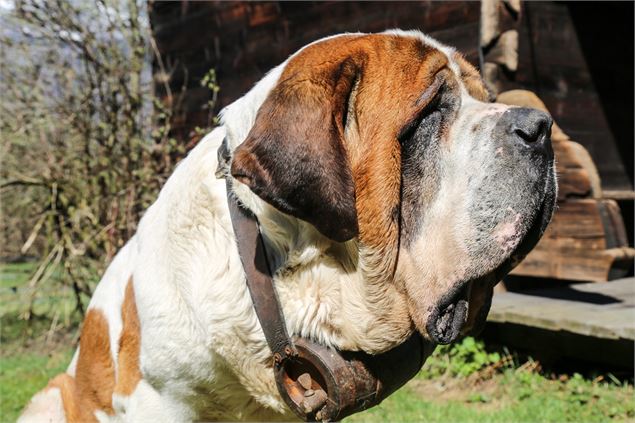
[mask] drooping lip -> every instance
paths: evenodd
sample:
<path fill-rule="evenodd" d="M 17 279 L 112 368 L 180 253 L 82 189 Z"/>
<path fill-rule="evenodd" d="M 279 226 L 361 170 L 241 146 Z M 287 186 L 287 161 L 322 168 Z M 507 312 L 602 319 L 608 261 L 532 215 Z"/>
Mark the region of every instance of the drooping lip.
<path fill-rule="evenodd" d="M 426 330 L 430 338 L 435 342 L 439 344 L 448 344 L 454 341 L 459 335 L 468 318 L 469 296 L 469 291 L 472 281 L 467 281 L 469 282 L 458 285 L 457 288 L 449 292 L 444 296 L 428 319 L 426 326 Z"/>
<path fill-rule="evenodd" d="M 456 340 L 461 334 L 463 328 L 467 322 L 469 311 L 469 293 L 471 288 L 479 286 L 492 287 L 520 263 L 535 246 L 543 235 L 554 211 L 556 194 L 555 175 L 551 172 L 545 183 L 545 193 L 539 210 L 536 214 L 533 223 L 517 247 L 504 262 L 495 269 L 479 277 L 457 284 L 456 288 L 444 295 L 429 317 L 426 326 L 427 335 L 435 342 L 439 344 L 448 344 Z M 488 314 L 491 298 L 489 298 L 479 311 L 473 326 L 478 327 L 482 326 Z"/>
<path fill-rule="evenodd" d="M 467 281 L 458 285 L 457 288 L 445 294 L 428 319 L 426 326 L 426 330 L 428 335 L 432 341 L 438 344 L 448 344 L 458 339 L 461 335 L 469 316 L 470 307 L 469 298 L 472 287 L 492 287 L 501 279 L 496 279 L 498 272 L 498 268 L 493 271 L 479 277 Z M 480 320 L 484 320 L 489 310 L 489 300 L 481 306 L 486 308 L 486 310 L 480 310 L 474 326 L 480 324 Z"/>

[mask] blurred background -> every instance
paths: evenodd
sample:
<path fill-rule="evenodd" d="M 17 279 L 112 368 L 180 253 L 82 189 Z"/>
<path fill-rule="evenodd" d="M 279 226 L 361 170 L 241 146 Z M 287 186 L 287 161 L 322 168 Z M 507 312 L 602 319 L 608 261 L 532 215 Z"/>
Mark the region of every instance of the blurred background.
<path fill-rule="evenodd" d="M 548 109 L 556 121 L 553 133 L 560 185 L 558 210 L 544 238 L 528 257 L 497 289 L 487 325 L 482 335 L 438 350 L 415 379 L 380 406 L 350 419 L 364 421 L 568 421 L 625 420 L 635 418 L 633 371 L 635 332 L 635 280 L 633 276 L 633 147 L 634 143 L 633 76 L 634 2 L 523 2 L 518 0 L 471 2 L 219 2 L 115 0 L 0 0 L 0 343 L 0 420 L 12 421 L 32 394 L 68 365 L 90 295 L 109 261 L 135 230 L 136 224 L 178 161 L 216 124 L 219 110 L 243 94 L 270 69 L 310 41 L 340 32 L 376 32 L 391 28 L 418 29 L 458 49 L 478 68 L 498 102 Z"/>

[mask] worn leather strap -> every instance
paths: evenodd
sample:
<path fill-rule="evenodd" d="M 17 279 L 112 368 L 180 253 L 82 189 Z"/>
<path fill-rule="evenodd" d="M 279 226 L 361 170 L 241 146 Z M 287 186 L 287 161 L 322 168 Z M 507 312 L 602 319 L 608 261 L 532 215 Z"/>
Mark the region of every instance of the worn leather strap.
<path fill-rule="evenodd" d="M 297 356 L 297 350 L 287 332 L 283 313 L 277 295 L 265 253 L 264 244 L 259 228 L 256 216 L 250 211 L 239 205 L 236 197 L 232 195 L 231 184 L 231 178 L 226 177 L 227 198 L 231 219 L 239 254 L 245 274 L 247 284 L 255 311 L 274 359 L 274 364 L 280 364 L 284 359 Z"/>

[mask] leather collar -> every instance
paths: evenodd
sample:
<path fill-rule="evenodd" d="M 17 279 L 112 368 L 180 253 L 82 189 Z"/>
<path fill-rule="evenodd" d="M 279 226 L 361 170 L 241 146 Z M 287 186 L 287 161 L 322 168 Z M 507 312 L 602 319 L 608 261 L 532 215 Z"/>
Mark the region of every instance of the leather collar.
<path fill-rule="evenodd" d="M 257 219 L 252 212 L 239 205 L 237 199 L 232 194 L 230 178 L 226 178 L 226 183 L 228 202 L 233 229 L 235 234 L 241 262 L 246 276 L 246 281 L 255 310 L 269 347 L 273 355 L 274 363 L 279 364 L 285 359 L 297 356 L 297 351 L 292 340 L 288 335 L 284 318 L 273 282 L 269 265 L 266 257 L 264 243 L 259 228 Z"/>

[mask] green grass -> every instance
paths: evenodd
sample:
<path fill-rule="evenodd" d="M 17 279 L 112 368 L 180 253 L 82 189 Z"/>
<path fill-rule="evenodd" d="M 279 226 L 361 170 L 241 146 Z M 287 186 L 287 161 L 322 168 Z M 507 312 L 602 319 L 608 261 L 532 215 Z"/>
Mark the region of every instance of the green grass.
<path fill-rule="evenodd" d="M 49 354 L 41 352 L 37 353 L 22 353 L 0 358 L 0 420 L 5 421 L 15 421 L 24 406 L 35 393 L 45 387 L 49 380 L 66 369 L 72 357 L 72 348 L 58 347 Z"/>
<path fill-rule="evenodd" d="M 632 384 L 620 381 L 609 374 L 586 378 L 579 374 L 546 375 L 540 368 L 540 364 L 531 360 L 520 361 L 515 354 L 487 351 L 483 343 L 470 337 L 455 345 L 441 347 L 430 357 L 417 377 L 379 406 L 348 418 L 349 422 L 411 422 L 415 421 L 436 422 L 579 422 L 632 421 L 635 417 L 635 398 Z"/>
<path fill-rule="evenodd" d="M 347 418 L 347 422 L 566 422 L 634 421 L 635 407 L 633 384 L 621 382 L 608 374 L 584 377 L 579 374 L 566 375 L 548 375 L 540 369 L 540 364 L 503 351 L 488 351 L 482 342 L 467 338 L 457 345 L 438 348 L 415 378 L 379 406 Z M 76 332 L 76 315 L 72 315 L 72 299 L 53 278 L 39 297 L 36 305 L 37 315 L 29 324 L 20 318 L 28 292 L 25 287 L 34 264 L 0 264 L 0 338 L 2 349 L 0 353 L 0 421 L 14 421 L 23 407 L 33 394 L 46 386 L 48 380 L 66 369 L 74 349 L 72 336 L 51 336 L 51 328 L 57 315 L 57 321 L 71 333 Z"/>
<path fill-rule="evenodd" d="M 31 291 L 28 287 L 28 282 L 36 267 L 35 263 L 0 264 L 0 421 L 5 422 L 15 421 L 23 407 L 34 394 L 46 386 L 48 380 L 66 369 L 70 361 L 74 348 L 73 336 L 68 335 L 77 328 L 77 316 L 72 313 L 73 308 L 72 293 L 60 285 L 58 275 L 54 274 L 52 278 L 44 282 L 34 300 L 34 315 L 28 323 L 24 318 L 24 313 L 28 308 Z"/>
<path fill-rule="evenodd" d="M 480 384 L 460 383 L 435 396 L 434 389 L 430 389 L 430 385 L 435 385 L 434 379 L 423 381 L 419 378 L 415 379 L 379 406 L 348 418 L 347 421 L 358 422 L 411 422 L 415 421 L 436 422 L 575 422 L 632 421 L 635 411 L 632 386 L 593 382 L 576 375 L 568 381 L 551 380 L 541 375 L 511 369 Z"/>

